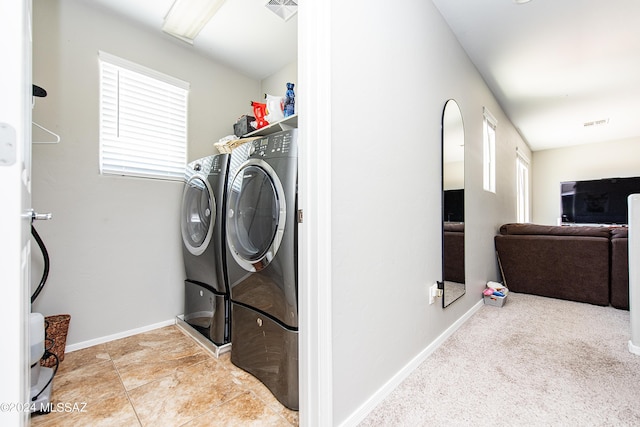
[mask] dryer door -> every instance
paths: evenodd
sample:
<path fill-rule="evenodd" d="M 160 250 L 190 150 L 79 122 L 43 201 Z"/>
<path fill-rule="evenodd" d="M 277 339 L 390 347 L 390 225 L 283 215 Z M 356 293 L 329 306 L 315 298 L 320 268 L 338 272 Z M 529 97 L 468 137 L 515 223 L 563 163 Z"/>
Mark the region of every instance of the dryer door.
<path fill-rule="evenodd" d="M 286 210 L 284 193 L 282 185 L 275 172 L 266 162 L 258 159 L 251 159 L 244 163 L 232 179 L 229 186 L 229 194 L 227 210 L 227 240 L 230 251 L 236 262 L 246 271 L 255 272 L 262 270 L 273 260 L 280 246 L 285 228 Z"/>
<path fill-rule="evenodd" d="M 194 255 L 201 255 L 207 248 L 211 240 L 214 226 L 216 208 L 212 190 L 207 180 L 199 175 L 193 175 L 186 183 L 183 193 L 181 219 L 181 228 L 183 243 L 190 253 Z"/>

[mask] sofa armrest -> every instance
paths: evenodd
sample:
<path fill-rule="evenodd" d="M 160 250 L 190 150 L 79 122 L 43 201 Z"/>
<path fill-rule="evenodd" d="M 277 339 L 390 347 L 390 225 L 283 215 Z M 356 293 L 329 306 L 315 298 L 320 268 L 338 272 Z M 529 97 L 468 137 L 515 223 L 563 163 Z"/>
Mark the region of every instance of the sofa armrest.
<path fill-rule="evenodd" d="M 627 234 L 625 229 L 624 237 L 619 237 L 621 233 L 617 235 L 613 233 L 611 241 L 611 290 L 610 301 L 612 306 L 619 309 L 629 310 L 629 277 L 628 242 Z"/>

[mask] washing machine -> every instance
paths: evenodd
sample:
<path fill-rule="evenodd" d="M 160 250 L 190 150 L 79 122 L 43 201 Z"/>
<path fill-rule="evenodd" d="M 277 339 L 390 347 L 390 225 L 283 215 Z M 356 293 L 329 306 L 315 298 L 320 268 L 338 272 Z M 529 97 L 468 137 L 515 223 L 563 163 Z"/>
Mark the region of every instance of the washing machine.
<path fill-rule="evenodd" d="M 195 329 L 216 345 L 223 345 L 230 342 L 230 307 L 229 290 L 226 278 L 226 269 L 224 245 L 224 224 L 225 200 L 229 154 L 219 154 L 202 158 L 188 164 L 185 174 L 185 184 L 182 197 L 181 216 L 181 229 L 186 279 L 184 283 L 185 293 L 184 321 Z"/>
<path fill-rule="evenodd" d="M 231 296 L 233 345 L 231 349 L 231 362 L 262 381 L 282 404 L 291 409 L 298 409 L 298 301 L 297 254 L 297 128 L 272 134 L 246 143 L 234 149 L 231 156 L 227 191 L 226 222 L 226 250 L 227 270 Z"/>

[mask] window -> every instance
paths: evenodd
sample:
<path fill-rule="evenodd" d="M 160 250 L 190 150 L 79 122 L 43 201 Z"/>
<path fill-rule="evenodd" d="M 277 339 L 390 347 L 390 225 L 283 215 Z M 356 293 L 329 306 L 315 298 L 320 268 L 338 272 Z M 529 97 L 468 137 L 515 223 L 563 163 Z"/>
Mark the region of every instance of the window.
<path fill-rule="evenodd" d="M 187 137 L 187 111 L 189 84 L 180 80 L 103 52 L 99 52 L 100 68 L 100 173 L 173 180 L 183 180 L 186 161 Z"/>
<path fill-rule="evenodd" d="M 516 181 L 517 197 L 516 195 L 517 203 L 517 222 L 522 223 L 526 223 L 530 222 L 530 204 L 529 181 L 529 160 L 517 149 L 516 164 L 516 175 L 517 183 Z"/>
<path fill-rule="evenodd" d="M 483 110 L 483 186 L 484 190 L 496 193 L 496 154 L 495 150 L 497 121 L 485 106 Z"/>

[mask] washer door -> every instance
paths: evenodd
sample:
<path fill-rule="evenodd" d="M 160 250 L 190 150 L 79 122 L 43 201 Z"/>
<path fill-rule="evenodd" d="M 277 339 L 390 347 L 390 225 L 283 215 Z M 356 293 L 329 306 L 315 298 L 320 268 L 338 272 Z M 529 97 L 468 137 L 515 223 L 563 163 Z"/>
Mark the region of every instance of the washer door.
<path fill-rule="evenodd" d="M 227 210 L 227 240 L 231 254 L 238 264 L 247 271 L 256 272 L 265 268 L 275 257 L 283 237 L 286 217 L 286 208 L 283 187 L 274 170 L 264 161 L 257 159 L 251 159 L 243 164 L 233 178 L 229 185 L 229 194 Z"/>
<path fill-rule="evenodd" d="M 207 180 L 199 175 L 193 175 L 186 183 L 183 193 L 181 219 L 181 228 L 183 243 L 190 253 L 194 255 L 200 255 L 206 250 L 210 243 L 213 231 L 216 211 L 215 200 L 212 196 L 213 192 Z"/>

